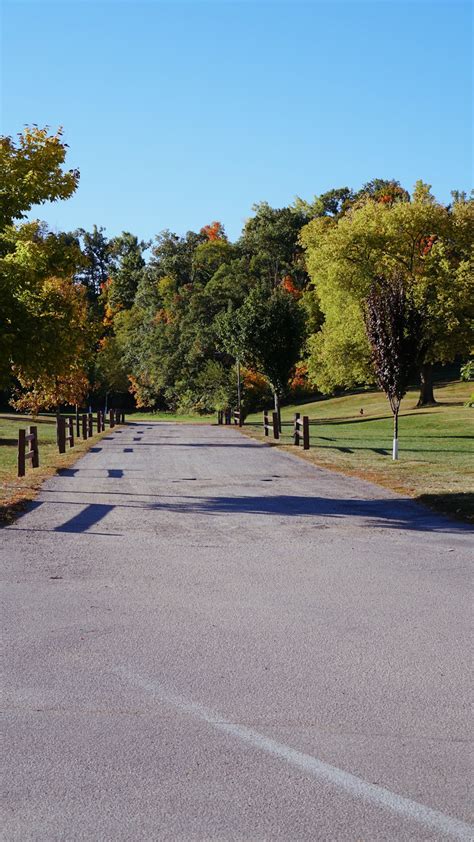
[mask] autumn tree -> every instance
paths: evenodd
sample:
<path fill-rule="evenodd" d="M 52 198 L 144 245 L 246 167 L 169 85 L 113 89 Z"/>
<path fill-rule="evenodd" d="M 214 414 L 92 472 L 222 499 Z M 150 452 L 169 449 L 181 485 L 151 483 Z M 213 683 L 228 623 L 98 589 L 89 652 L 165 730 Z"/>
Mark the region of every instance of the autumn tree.
<path fill-rule="evenodd" d="M 2 301 L 0 335 L 0 376 L 5 384 L 11 382 L 12 374 L 17 380 L 16 405 L 34 410 L 81 398 L 87 386 L 86 371 L 95 339 L 95 328 L 90 318 L 84 289 L 74 282 L 74 277 L 86 263 L 75 236 L 65 233 L 52 233 L 40 221 L 21 222 L 33 205 L 70 197 L 76 188 L 80 176 L 77 170 L 63 170 L 67 148 L 61 130 L 51 135 L 48 129 L 26 128 L 16 142 L 10 137 L 1 138 L 0 161 L 2 178 L 0 192 L 0 296 Z"/>

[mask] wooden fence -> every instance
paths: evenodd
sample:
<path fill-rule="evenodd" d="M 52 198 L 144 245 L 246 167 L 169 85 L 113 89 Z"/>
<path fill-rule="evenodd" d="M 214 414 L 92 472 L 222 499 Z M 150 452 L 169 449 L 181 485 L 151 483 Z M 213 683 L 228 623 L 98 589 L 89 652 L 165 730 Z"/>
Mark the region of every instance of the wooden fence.
<path fill-rule="evenodd" d="M 74 420 L 72 416 L 67 418 L 63 417 L 57 417 L 57 437 L 59 453 L 66 453 L 66 444 L 69 444 L 70 448 L 74 446 Z"/>
<path fill-rule="evenodd" d="M 26 468 L 26 462 L 30 460 L 32 468 L 39 468 L 39 455 L 37 431 L 37 426 L 28 426 L 26 432 L 23 428 L 19 430 L 18 445 L 18 477 L 25 476 Z"/>
<path fill-rule="evenodd" d="M 82 439 L 86 440 L 94 435 L 94 419 L 92 413 L 82 413 L 80 417 L 77 413 L 75 419 L 72 415 L 67 417 L 61 416 L 57 417 L 57 446 L 60 454 L 66 453 L 67 444 L 71 449 L 75 443 L 74 428 L 76 424 L 76 436 L 78 440 L 82 432 Z M 32 468 L 39 467 L 39 452 L 37 426 L 29 426 L 26 430 L 20 428 L 18 438 L 18 477 L 25 476 L 26 462 L 30 460 Z M 125 423 L 125 413 L 121 410 L 109 410 L 109 425 L 112 429 L 116 424 Z M 96 417 L 97 433 L 104 432 L 106 428 L 105 413 L 99 410 Z"/>
<path fill-rule="evenodd" d="M 263 415 L 263 421 L 264 435 L 267 437 L 272 430 L 273 434 L 273 438 L 277 441 L 280 437 L 280 428 L 278 412 L 274 411 L 271 414 L 272 420 L 270 424 L 269 419 L 269 412 L 264 410 Z"/>
<path fill-rule="evenodd" d="M 294 444 L 299 447 L 301 440 L 303 445 L 303 450 L 310 450 L 309 420 L 309 416 L 300 417 L 300 413 L 296 412 L 294 416 L 293 434 Z"/>
<path fill-rule="evenodd" d="M 232 421 L 232 410 L 229 408 L 222 410 L 218 410 L 218 425 L 230 425 Z"/>

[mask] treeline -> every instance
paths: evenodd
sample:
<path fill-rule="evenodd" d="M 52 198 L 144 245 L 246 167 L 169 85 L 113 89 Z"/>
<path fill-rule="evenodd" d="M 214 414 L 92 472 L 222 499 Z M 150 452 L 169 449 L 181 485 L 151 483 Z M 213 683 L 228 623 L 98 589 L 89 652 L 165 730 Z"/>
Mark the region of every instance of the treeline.
<path fill-rule="evenodd" d="M 244 412 L 256 408 L 274 396 L 277 403 L 286 396 L 384 382 L 397 375 L 389 371 L 381 378 L 374 349 L 384 332 L 389 361 L 396 356 L 406 378 L 417 368 L 421 379 L 420 403 L 433 401 L 431 370 L 434 363 L 468 358 L 474 344 L 473 246 L 474 201 L 458 191 L 447 208 L 435 200 L 428 185 L 418 182 L 411 196 L 397 181 L 376 179 L 355 191 L 345 187 L 332 190 L 308 202 L 298 199 L 289 207 L 277 209 L 257 203 L 237 242 L 230 242 L 221 223 L 214 222 L 183 236 L 164 230 L 150 243 L 129 232 L 109 239 L 103 227 L 57 234 L 39 222 L 23 221 L 33 204 L 69 198 L 78 186 L 79 172 L 64 169 L 66 150 L 61 134 L 33 127 L 25 130 L 16 141 L 7 137 L 1 141 L 0 246 L 1 323 L 0 377 L 14 407 L 34 411 L 77 403 L 120 402 L 130 393 L 138 407 L 207 412 L 237 404 L 236 362 L 240 365 Z M 398 334 L 411 331 L 409 344 L 396 339 L 389 311 L 373 311 L 373 301 L 388 301 L 390 290 L 397 290 Z"/>

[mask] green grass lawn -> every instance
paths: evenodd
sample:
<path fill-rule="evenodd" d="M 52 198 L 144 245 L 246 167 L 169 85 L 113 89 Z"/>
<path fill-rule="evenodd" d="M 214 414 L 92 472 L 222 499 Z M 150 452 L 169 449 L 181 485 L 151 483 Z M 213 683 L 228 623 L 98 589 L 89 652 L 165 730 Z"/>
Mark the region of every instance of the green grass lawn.
<path fill-rule="evenodd" d="M 395 462 L 391 458 L 392 442 L 392 415 L 386 398 L 378 392 L 354 394 L 282 408 L 282 434 L 279 446 L 295 450 L 292 440 L 292 420 L 295 411 L 309 416 L 311 449 L 304 457 L 318 464 L 349 474 L 360 476 L 413 496 L 439 509 L 474 521 L 474 409 L 463 406 L 472 392 L 472 384 L 456 382 L 438 386 L 435 392 L 439 405 L 416 410 L 418 392 L 409 392 L 402 403 L 399 426 L 399 460 Z M 263 441 L 262 417 L 261 413 L 246 418 L 245 431 Z"/>
<path fill-rule="evenodd" d="M 98 434 L 94 431 L 94 436 L 86 441 L 75 439 L 75 446 L 67 449 L 65 454 L 59 454 L 56 439 L 56 421 L 54 416 L 41 415 L 33 421 L 31 417 L 11 414 L 0 414 L 0 523 L 10 522 L 16 511 L 21 510 L 27 501 L 33 498 L 44 479 L 53 474 L 59 469 L 69 466 L 81 455 L 94 446 L 105 433 Z M 32 424 L 36 424 L 38 432 L 40 467 L 33 470 L 27 462 L 25 477 L 17 478 L 17 460 L 18 430 Z"/>
<path fill-rule="evenodd" d="M 147 412 L 141 411 L 135 411 L 125 415 L 126 420 L 133 421 L 156 421 L 178 423 L 182 423 L 205 424 L 214 423 L 218 414 L 216 413 L 209 415 L 199 415 L 190 413 L 182 414 L 164 411 Z"/>
<path fill-rule="evenodd" d="M 304 453 L 300 447 L 298 453 L 314 463 L 352 475 L 356 475 L 410 495 L 444 511 L 474 522 L 474 410 L 463 406 L 472 392 L 472 384 L 456 382 L 438 386 L 435 392 L 439 406 L 416 410 L 417 392 L 409 392 L 403 402 L 399 425 L 400 459 L 394 463 L 391 457 L 392 435 L 392 417 L 386 398 L 378 392 L 364 392 L 282 408 L 283 431 L 280 442 L 275 444 L 271 438 L 265 439 L 268 443 L 295 452 L 292 442 L 292 421 L 295 410 L 310 417 L 311 450 Z M 55 418 L 51 416 L 40 416 L 37 420 L 40 450 L 40 469 L 27 469 L 27 476 L 19 480 L 16 476 L 17 442 L 18 428 L 33 423 L 26 416 L 0 415 L 0 519 L 10 519 L 13 511 L 35 495 L 43 479 L 62 467 L 67 467 L 98 440 L 97 434 L 86 442 L 80 441 L 64 455 L 60 456 L 57 451 Z M 216 416 L 177 415 L 170 413 L 137 413 L 125 416 L 130 420 L 170 421 L 180 423 L 216 423 Z M 243 432 L 263 441 L 262 413 L 247 417 Z"/>

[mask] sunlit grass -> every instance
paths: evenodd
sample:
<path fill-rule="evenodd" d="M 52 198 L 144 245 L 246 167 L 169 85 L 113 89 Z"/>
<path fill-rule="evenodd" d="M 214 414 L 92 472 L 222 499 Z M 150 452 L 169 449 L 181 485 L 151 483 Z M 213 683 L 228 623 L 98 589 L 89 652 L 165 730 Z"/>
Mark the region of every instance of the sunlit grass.
<path fill-rule="evenodd" d="M 40 416 L 34 419 L 30 417 L 10 414 L 0 414 L 0 524 L 11 521 L 16 511 L 21 510 L 27 501 L 34 498 L 43 480 L 55 473 L 58 469 L 67 467 L 72 464 L 84 453 L 97 444 L 106 433 L 97 434 L 85 441 L 75 438 L 75 447 L 67 449 L 65 454 L 59 454 L 56 439 L 56 422 L 53 416 Z M 38 434 L 40 467 L 34 470 L 27 464 L 25 477 L 17 478 L 18 430 L 32 424 L 37 426 Z"/>
<path fill-rule="evenodd" d="M 408 393 L 402 404 L 399 427 L 399 460 L 395 462 L 391 459 L 392 441 L 392 417 L 388 403 L 382 394 L 375 392 L 347 395 L 282 408 L 282 433 L 279 445 L 295 450 L 292 438 L 292 419 L 296 411 L 309 416 L 311 449 L 304 456 L 317 464 L 362 477 L 422 499 L 443 510 L 474 519 L 474 410 L 463 406 L 472 391 L 472 384 L 456 382 L 440 386 L 435 390 L 439 406 L 416 409 L 417 392 Z M 247 417 L 245 430 L 260 439 L 264 439 L 260 414 Z"/>

